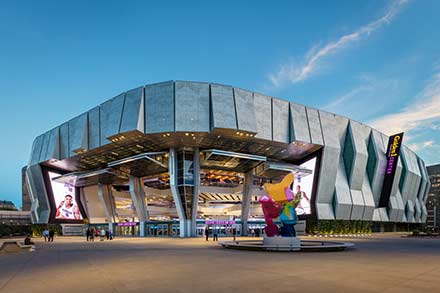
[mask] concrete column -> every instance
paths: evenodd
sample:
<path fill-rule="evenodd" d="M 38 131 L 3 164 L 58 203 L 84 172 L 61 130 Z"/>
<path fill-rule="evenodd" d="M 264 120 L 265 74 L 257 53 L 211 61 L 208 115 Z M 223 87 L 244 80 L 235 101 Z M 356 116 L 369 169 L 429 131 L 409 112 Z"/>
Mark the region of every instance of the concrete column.
<path fill-rule="evenodd" d="M 109 223 L 108 226 L 110 228 L 108 228 L 111 233 L 114 234 L 114 224 L 113 223 Z"/>
<path fill-rule="evenodd" d="M 130 193 L 137 215 L 140 224 L 139 229 L 139 236 L 144 237 L 145 235 L 145 228 L 146 222 L 149 218 L 147 205 L 145 199 L 145 194 L 142 180 L 138 177 L 130 176 L 129 181 L 129 187 Z"/>
<path fill-rule="evenodd" d="M 107 185 L 99 183 L 98 186 L 98 197 L 104 210 L 109 225 L 116 222 L 116 218 L 115 207 L 111 189 L 111 185 Z"/>
<path fill-rule="evenodd" d="M 248 234 L 248 220 L 250 209 L 251 198 L 252 194 L 253 174 L 253 170 L 246 173 L 245 174 L 243 185 L 242 199 L 241 216 L 241 221 L 242 225 L 241 230 L 241 235 L 243 236 L 247 236 Z"/>

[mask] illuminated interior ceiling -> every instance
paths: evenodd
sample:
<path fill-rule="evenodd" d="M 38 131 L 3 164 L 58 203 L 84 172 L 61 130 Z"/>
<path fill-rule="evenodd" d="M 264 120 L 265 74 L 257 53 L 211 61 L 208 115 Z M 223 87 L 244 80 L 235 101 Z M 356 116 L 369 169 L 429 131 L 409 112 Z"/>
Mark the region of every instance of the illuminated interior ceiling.
<path fill-rule="evenodd" d="M 143 177 L 155 174 L 159 174 L 168 171 L 168 152 L 147 152 L 128 157 L 114 161 L 108 163 L 108 167 L 119 170 L 127 174 L 137 177 Z"/>
<path fill-rule="evenodd" d="M 312 174 L 313 172 L 312 170 L 299 166 L 282 162 L 268 161 L 256 167 L 255 174 L 258 176 L 271 179 L 272 180 L 280 180 L 289 173 L 294 173 L 295 177 L 299 176 L 303 178 Z"/>
<path fill-rule="evenodd" d="M 72 157 L 67 158 L 63 160 L 51 160 L 47 162 L 47 165 L 71 171 L 82 171 L 106 168 L 108 163 L 148 152 L 166 152 L 171 148 L 191 147 L 203 150 L 208 150 L 214 148 L 218 150 L 225 150 L 231 152 L 251 154 L 258 156 L 263 156 L 275 160 L 282 160 L 287 162 L 294 163 L 321 148 L 323 146 L 299 142 L 293 142 L 289 144 L 276 142 L 268 140 L 259 139 L 252 136 L 240 135 L 230 131 L 217 129 L 211 133 L 186 133 L 178 132 L 151 134 L 145 134 L 135 131 L 127 133 L 122 136 L 113 138 L 112 142 L 98 148 L 82 152 Z M 232 160 L 229 164 L 235 164 Z"/>
<path fill-rule="evenodd" d="M 252 155 L 241 153 L 226 151 L 215 149 L 201 151 L 200 167 L 206 169 L 225 170 L 242 173 L 248 172 L 260 164 L 266 161 L 266 157 L 262 156 Z"/>
<path fill-rule="evenodd" d="M 129 179 L 128 178 L 125 173 L 119 172 L 118 170 L 114 170 L 110 168 L 106 168 L 104 169 L 81 172 L 73 172 L 62 175 L 54 178 L 53 180 L 61 183 L 74 182 L 75 186 L 79 187 L 91 185 L 95 185 L 99 183 L 106 184 L 113 184 L 122 183 Z"/>

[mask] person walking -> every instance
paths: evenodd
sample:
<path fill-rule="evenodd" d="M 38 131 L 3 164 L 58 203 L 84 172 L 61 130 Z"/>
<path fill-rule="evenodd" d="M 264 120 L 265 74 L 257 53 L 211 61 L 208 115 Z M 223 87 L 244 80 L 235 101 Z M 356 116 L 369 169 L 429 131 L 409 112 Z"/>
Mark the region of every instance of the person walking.
<path fill-rule="evenodd" d="M 91 236 L 91 231 L 89 227 L 86 232 L 87 243 L 89 241 Z"/>
<path fill-rule="evenodd" d="M 89 238 L 91 242 L 94 242 L 95 234 L 95 230 L 93 227 L 90 231 L 90 238 Z"/>
<path fill-rule="evenodd" d="M 49 230 L 49 235 L 48 240 L 49 242 L 53 242 L 54 238 L 54 230 L 52 229 Z"/>
<path fill-rule="evenodd" d="M 46 227 L 42 234 L 44 238 L 44 241 L 47 242 L 49 237 L 49 232 L 47 228 Z"/>
<path fill-rule="evenodd" d="M 213 234 L 213 241 L 218 241 L 218 233 L 217 229 L 214 229 Z"/>
<path fill-rule="evenodd" d="M 205 235 L 206 241 L 209 241 L 209 230 L 208 226 L 206 226 L 205 231 Z"/>
<path fill-rule="evenodd" d="M 232 231 L 233 237 L 233 241 L 237 240 L 236 239 L 236 228 L 233 228 Z"/>
<path fill-rule="evenodd" d="M 103 228 L 100 232 L 100 241 L 104 241 L 106 234 L 106 232 Z"/>

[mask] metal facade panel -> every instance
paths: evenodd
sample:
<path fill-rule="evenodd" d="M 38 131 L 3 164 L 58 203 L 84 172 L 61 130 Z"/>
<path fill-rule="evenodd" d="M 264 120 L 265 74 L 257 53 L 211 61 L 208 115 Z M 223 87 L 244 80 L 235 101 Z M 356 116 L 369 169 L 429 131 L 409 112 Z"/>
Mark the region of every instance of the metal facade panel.
<path fill-rule="evenodd" d="M 31 157 L 29 161 L 28 165 L 39 163 L 39 160 L 43 144 L 44 134 L 37 136 L 34 140 L 31 152 Z"/>
<path fill-rule="evenodd" d="M 358 190 L 350 190 L 351 196 L 352 205 L 352 209 L 350 217 L 351 220 L 362 220 L 364 213 L 365 205 L 363 197 L 362 191 Z"/>
<path fill-rule="evenodd" d="M 237 125 L 239 130 L 256 133 L 258 132 L 257 129 L 253 93 L 248 91 L 237 88 L 234 88 L 234 97 L 236 110 L 237 120 Z"/>
<path fill-rule="evenodd" d="M 104 206 L 102 205 L 98 196 L 98 186 L 96 185 L 92 185 L 83 188 L 84 195 L 87 200 L 88 201 L 82 203 L 87 206 L 87 209 L 90 223 L 104 223 L 108 220 L 107 219 L 104 209 Z"/>
<path fill-rule="evenodd" d="M 290 143 L 289 117 L 289 103 L 290 102 L 274 98 L 272 100 L 272 131 L 273 135 L 272 140 L 285 143 Z"/>
<path fill-rule="evenodd" d="M 235 109 L 233 89 L 232 87 L 222 85 L 212 84 L 210 85 L 211 91 L 212 115 L 213 128 L 237 129 L 237 121 Z"/>
<path fill-rule="evenodd" d="M 99 147 L 100 145 L 100 111 L 99 106 L 88 111 L 88 139 L 89 149 L 93 149 Z"/>
<path fill-rule="evenodd" d="M 123 110 L 121 123 L 119 133 L 123 133 L 126 132 L 136 130 L 144 133 L 144 118 L 143 87 L 139 87 L 126 92 Z"/>
<path fill-rule="evenodd" d="M 415 222 L 414 214 L 415 214 L 414 206 L 414 202 L 410 199 L 409 199 L 406 204 L 406 214 L 407 222 L 413 223 L 414 222 Z"/>
<path fill-rule="evenodd" d="M 373 171 L 373 175 L 371 183 L 372 189 L 373 194 L 376 207 L 378 207 L 381 194 L 385 172 L 387 161 L 385 153 L 386 151 L 384 147 L 380 133 L 373 129 L 371 135 L 370 143 L 376 158 L 376 163 Z"/>
<path fill-rule="evenodd" d="M 389 220 L 395 222 L 399 221 L 398 220 L 398 205 L 397 200 L 395 196 L 391 195 L 390 198 L 388 210 Z"/>
<path fill-rule="evenodd" d="M 398 212 L 397 221 L 400 222 L 402 221 L 402 217 L 403 217 L 405 211 L 405 207 L 403 203 L 402 196 L 399 189 L 398 188 L 396 194 L 396 198 L 398 205 Z"/>
<path fill-rule="evenodd" d="M 38 223 L 48 223 L 50 212 L 50 207 L 49 203 L 43 175 L 41 166 L 38 164 L 28 166 L 26 171 L 26 175 L 29 179 L 30 185 L 29 183 L 30 190 L 33 196 L 34 200 L 38 201 L 31 204 L 36 207 L 35 212 L 37 215 Z"/>
<path fill-rule="evenodd" d="M 367 173 L 365 171 L 364 176 L 364 178 L 362 186 L 362 192 L 365 206 L 364 207 L 364 213 L 362 217 L 363 220 L 371 221 L 373 218 L 375 206 L 374 198 L 372 192 Z"/>
<path fill-rule="evenodd" d="M 335 217 L 333 206 L 335 191 L 336 178 L 339 165 L 334 163 L 340 161 L 340 146 L 338 140 L 338 135 L 333 115 L 326 112 L 320 113 L 322 122 L 325 126 L 323 129 L 323 133 L 326 143 L 323 148 L 321 160 L 320 173 L 316 195 L 316 207 L 318 219 L 334 219 Z M 325 177 L 321 175 L 325 173 Z"/>
<path fill-rule="evenodd" d="M 350 191 L 347 179 L 344 165 L 342 157 L 339 160 L 339 161 L 336 179 L 335 186 L 335 218 L 340 219 L 349 220 L 351 215 L 352 205 L 353 205 Z"/>
<path fill-rule="evenodd" d="M 74 156 L 77 154 L 76 151 L 81 151 L 88 150 L 88 113 L 86 112 L 74 118 L 68 122 L 69 136 L 69 149 L 70 151 L 69 156 Z"/>
<path fill-rule="evenodd" d="M 306 107 L 306 111 L 308 120 L 309 129 L 310 131 L 311 141 L 313 144 L 324 145 L 323 135 L 323 131 L 321 128 L 321 124 L 320 117 L 318 113 L 318 110 L 312 108 Z"/>
<path fill-rule="evenodd" d="M 145 133 L 175 132 L 175 117 L 174 110 L 175 106 L 174 101 L 174 82 L 171 81 L 145 86 Z"/>
<path fill-rule="evenodd" d="M 352 142 L 354 146 L 355 150 L 355 155 L 351 171 L 350 180 L 350 188 L 356 190 L 361 190 L 367 163 L 367 159 L 368 155 L 366 143 L 368 137 L 370 132 L 368 128 L 366 129 L 359 123 L 354 121 L 350 121 L 349 125 Z"/>
<path fill-rule="evenodd" d="M 64 159 L 69 157 L 69 134 L 68 123 L 66 122 L 60 126 L 60 160 Z"/>
<path fill-rule="evenodd" d="M 210 124 L 209 115 L 210 111 L 209 106 L 209 84 L 205 83 L 201 83 L 180 81 L 176 81 L 175 84 L 175 127 L 176 131 L 203 132 L 210 132 Z"/>
<path fill-rule="evenodd" d="M 256 128 L 257 133 L 255 137 L 261 139 L 272 140 L 272 98 L 268 96 L 257 93 L 254 93 L 254 104 L 255 110 Z"/>
<path fill-rule="evenodd" d="M 311 143 L 311 139 L 307 116 L 306 112 L 306 108 L 305 106 L 290 102 L 290 108 L 291 116 L 290 114 L 291 122 L 291 130 L 292 134 L 291 141 L 298 141 L 307 143 Z"/>
<path fill-rule="evenodd" d="M 60 158 L 59 153 L 59 142 L 60 144 L 59 137 L 59 129 L 58 127 L 49 131 L 48 139 L 47 148 L 45 155 L 42 159 L 41 161 L 47 161 L 51 159 L 58 159 Z"/>
<path fill-rule="evenodd" d="M 107 138 L 118 134 L 119 132 L 121 121 L 125 94 L 121 94 L 101 104 L 100 109 L 100 115 L 101 137 L 101 145 L 105 145 L 111 142 Z"/>
<path fill-rule="evenodd" d="M 38 157 L 38 162 L 43 162 L 46 157 L 47 152 L 50 138 L 50 131 L 44 133 L 42 141 L 42 146 L 39 158 Z"/>
<path fill-rule="evenodd" d="M 414 215 L 415 219 L 415 222 L 420 223 L 421 221 L 421 207 L 419 201 L 417 200 L 419 199 L 415 200 L 415 217 Z"/>

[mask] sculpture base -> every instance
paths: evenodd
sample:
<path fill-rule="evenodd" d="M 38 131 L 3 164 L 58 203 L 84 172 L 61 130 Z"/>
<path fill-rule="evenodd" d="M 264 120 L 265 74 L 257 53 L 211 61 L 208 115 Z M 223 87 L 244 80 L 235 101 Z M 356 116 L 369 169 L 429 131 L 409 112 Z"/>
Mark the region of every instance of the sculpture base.
<path fill-rule="evenodd" d="M 279 251 L 284 249 L 290 251 L 294 251 L 298 250 L 299 251 L 301 247 L 301 243 L 300 238 L 296 237 L 264 237 L 263 242 L 263 246 L 268 248 L 272 247 Z"/>

